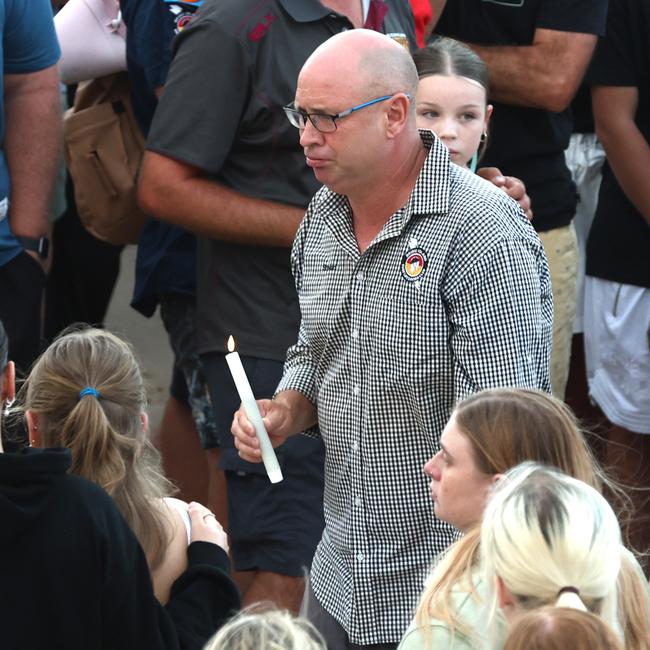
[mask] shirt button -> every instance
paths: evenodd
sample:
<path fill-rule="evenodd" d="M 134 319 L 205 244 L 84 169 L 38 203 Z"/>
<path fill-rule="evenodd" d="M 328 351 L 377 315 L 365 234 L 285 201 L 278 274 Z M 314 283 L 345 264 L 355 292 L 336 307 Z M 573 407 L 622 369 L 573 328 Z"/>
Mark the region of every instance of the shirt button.
<path fill-rule="evenodd" d="M 360 562 L 364 561 L 365 557 L 363 553 L 358 553 L 356 557 L 356 559 Z"/>
<path fill-rule="evenodd" d="M 356 385 L 353 387 L 353 391 L 354 395 L 359 395 L 360 391 L 360 389 L 358 385 Z"/>
<path fill-rule="evenodd" d="M 357 329 L 353 329 L 351 333 L 352 337 L 355 339 L 357 339 L 359 334 Z"/>
<path fill-rule="evenodd" d="M 356 441 L 354 441 L 351 446 L 352 450 L 356 452 L 358 450 L 359 446 L 358 442 Z"/>
<path fill-rule="evenodd" d="M 356 497 L 354 500 L 354 505 L 358 507 L 360 507 L 362 503 L 362 499 L 360 497 Z"/>
<path fill-rule="evenodd" d="M 358 282 L 363 282 L 365 276 L 363 272 L 361 271 L 359 271 L 356 277 Z"/>

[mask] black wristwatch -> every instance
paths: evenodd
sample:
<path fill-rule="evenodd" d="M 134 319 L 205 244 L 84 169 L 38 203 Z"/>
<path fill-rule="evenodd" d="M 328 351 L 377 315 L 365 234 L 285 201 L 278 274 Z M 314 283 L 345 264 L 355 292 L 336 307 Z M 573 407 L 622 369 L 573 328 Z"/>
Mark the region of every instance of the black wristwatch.
<path fill-rule="evenodd" d="M 44 236 L 36 238 L 21 236 L 14 236 L 23 249 L 36 252 L 42 260 L 47 259 L 49 252 L 49 247 L 50 243 L 48 238 Z"/>

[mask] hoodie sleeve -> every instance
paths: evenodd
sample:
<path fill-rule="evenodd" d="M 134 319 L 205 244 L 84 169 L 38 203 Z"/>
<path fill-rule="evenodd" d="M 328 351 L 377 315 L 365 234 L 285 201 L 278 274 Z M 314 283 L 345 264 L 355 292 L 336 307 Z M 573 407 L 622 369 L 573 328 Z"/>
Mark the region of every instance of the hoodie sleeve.
<path fill-rule="evenodd" d="M 109 528 L 104 549 L 105 565 L 104 578 L 102 648 L 114 650 L 137 647 L 143 650 L 200 650 L 228 616 L 239 607 L 238 591 L 226 573 L 228 564 L 227 556 L 217 545 L 197 541 L 188 548 L 189 567 L 173 585 L 170 601 L 166 607 L 162 607 L 155 597 L 145 556 L 133 533 L 116 510 L 108 519 Z"/>

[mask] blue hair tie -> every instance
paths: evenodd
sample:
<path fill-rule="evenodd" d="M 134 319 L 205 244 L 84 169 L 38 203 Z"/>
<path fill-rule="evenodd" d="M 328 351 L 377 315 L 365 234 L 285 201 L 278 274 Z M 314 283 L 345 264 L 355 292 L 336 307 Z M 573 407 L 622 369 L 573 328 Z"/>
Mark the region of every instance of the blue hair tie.
<path fill-rule="evenodd" d="M 101 395 L 100 394 L 95 388 L 91 387 L 86 387 L 80 391 L 79 395 L 79 399 L 80 399 L 87 395 L 91 395 L 98 399 Z"/>

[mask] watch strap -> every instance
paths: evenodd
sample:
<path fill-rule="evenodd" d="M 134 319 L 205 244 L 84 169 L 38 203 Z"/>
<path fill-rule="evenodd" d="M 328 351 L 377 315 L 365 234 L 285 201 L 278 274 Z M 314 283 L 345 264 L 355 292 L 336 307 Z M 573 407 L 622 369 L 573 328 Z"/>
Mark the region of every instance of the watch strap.
<path fill-rule="evenodd" d="M 49 241 L 47 237 L 43 236 L 39 238 L 35 238 L 23 236 L 14 236 L 23 249 L 35 252 L 43 259 L 48 258 L 49 248 Z"/>

